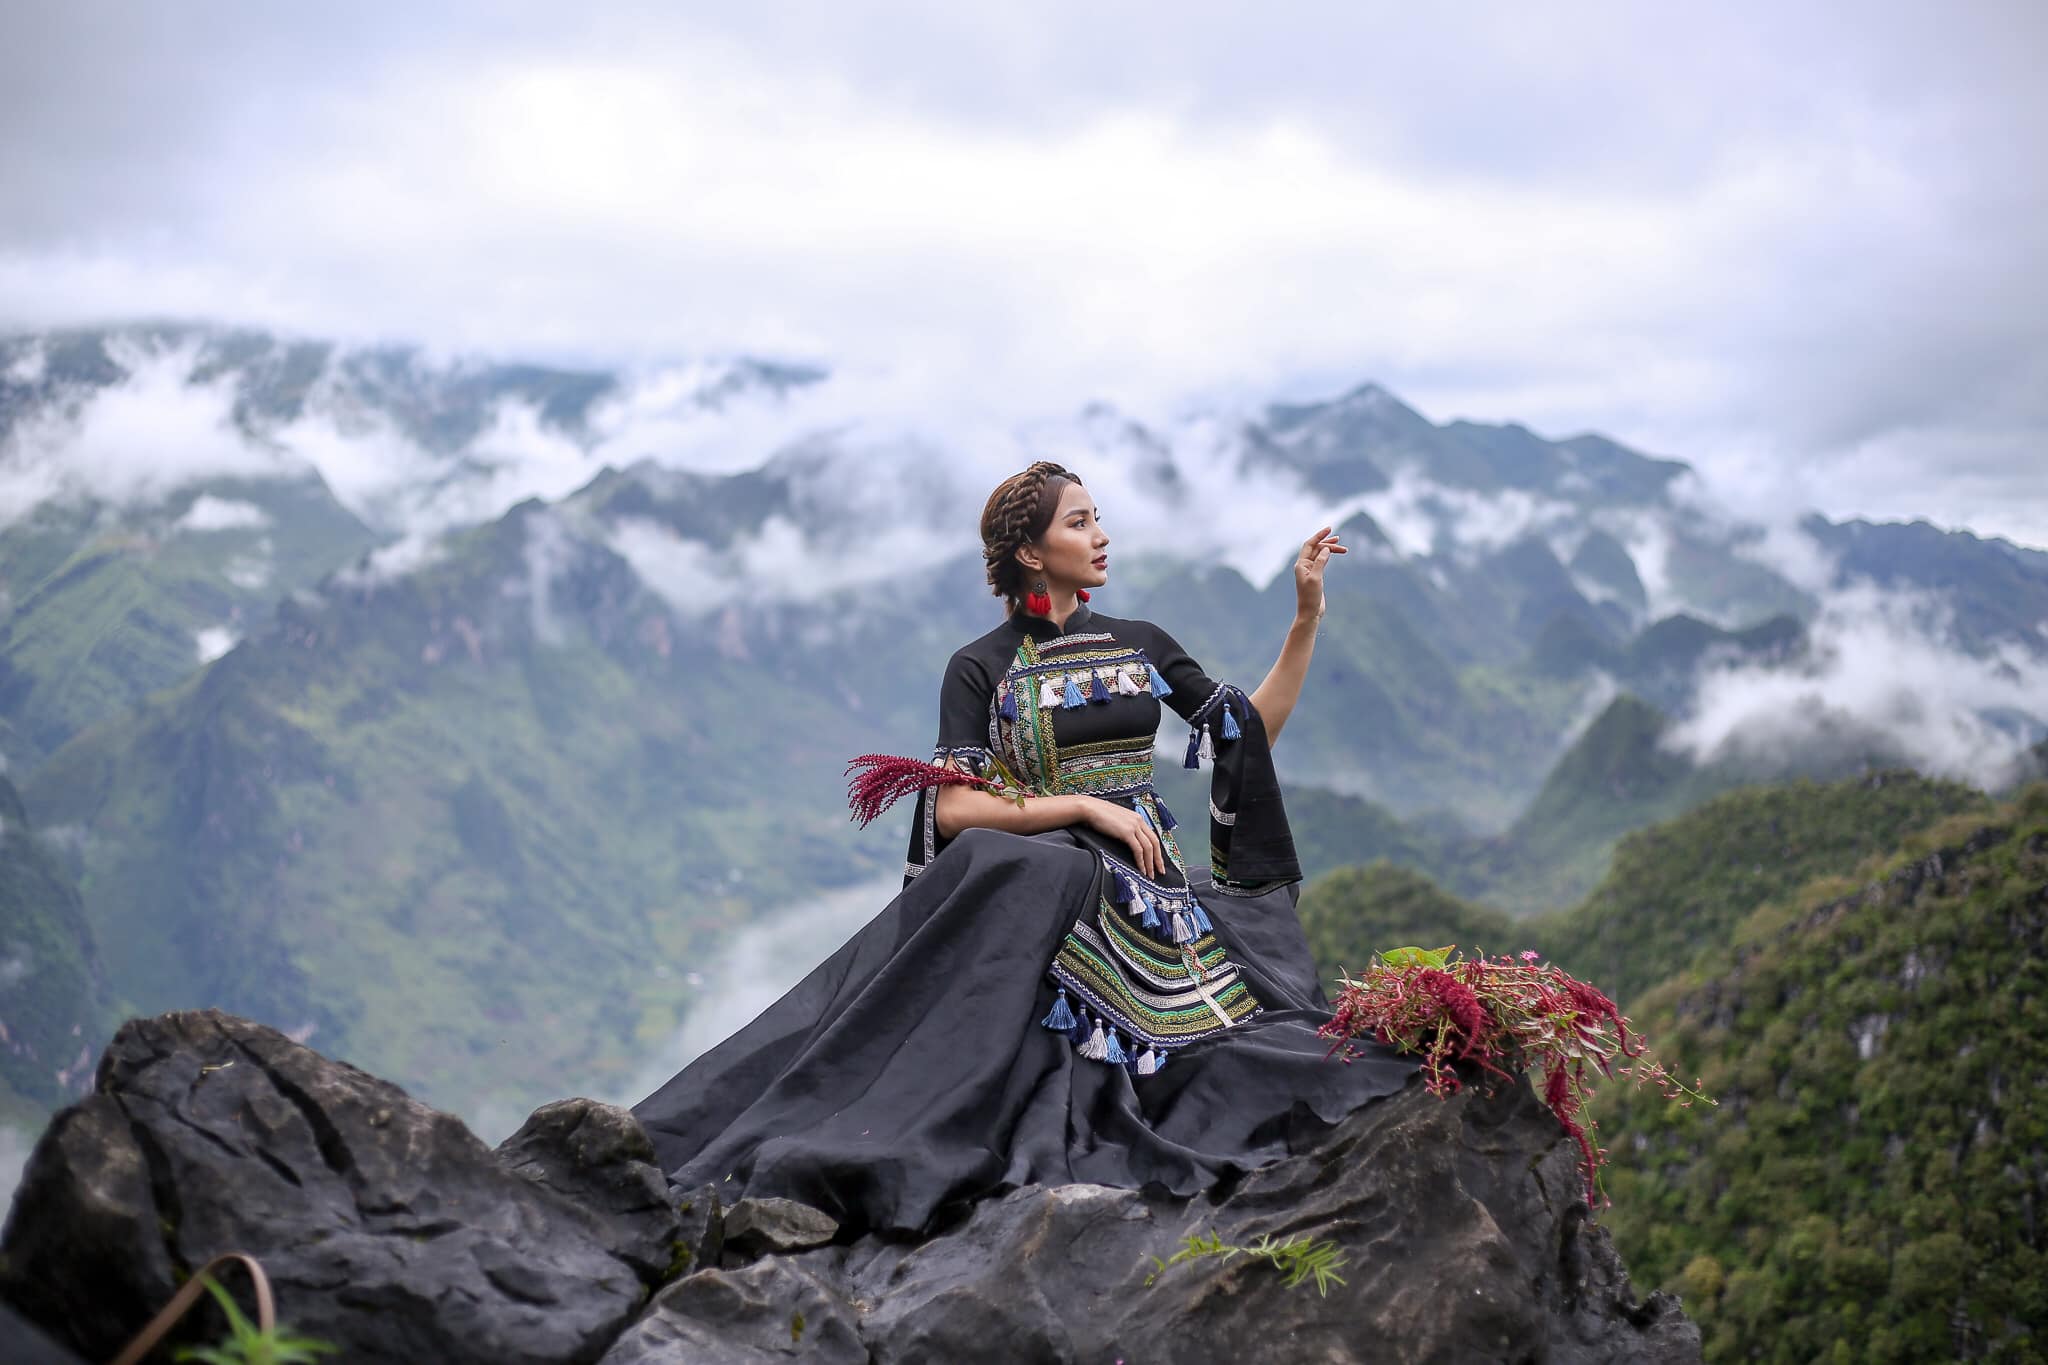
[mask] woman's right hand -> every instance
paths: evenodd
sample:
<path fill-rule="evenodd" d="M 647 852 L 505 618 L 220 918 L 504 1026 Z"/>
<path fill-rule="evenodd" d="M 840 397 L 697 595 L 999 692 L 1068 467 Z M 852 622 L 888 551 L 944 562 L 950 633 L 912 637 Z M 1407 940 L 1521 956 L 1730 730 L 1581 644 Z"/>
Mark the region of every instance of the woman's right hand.
<path fill-rule="evenodd" d="M 1085 804 L 1083 811 L 1084 823 L 1106 836 L 1124 843 L 1131 850 L 1133 865 L 1147 877 L 1157 880 L 1163 877 L 1166 859 L 1160 838 L 1150 821 L 1137 810 L 1103 798 L 1083 797 Z"/>

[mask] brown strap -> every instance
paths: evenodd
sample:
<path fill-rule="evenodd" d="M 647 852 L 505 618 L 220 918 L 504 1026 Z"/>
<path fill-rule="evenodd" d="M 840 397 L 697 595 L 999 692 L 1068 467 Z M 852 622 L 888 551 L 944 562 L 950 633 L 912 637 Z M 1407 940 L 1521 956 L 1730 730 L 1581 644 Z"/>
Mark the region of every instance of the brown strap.
<path fill-rule="evenodd" d="M 270 1284 L 259 1263 L 252 1256 L 232 1251 L 214 1257 L 196 1271 L 145 1327 L 127 1345 L 110 1365 L 137 1365 L 193 1306 L 204 1291 L 210 1272 L 227 1262 L 238 1262 L 246 1267 L 253 1284 L 256 1303 L 256 1327 L 267 1334 L 275 1329 L 275 1308 Z"/>

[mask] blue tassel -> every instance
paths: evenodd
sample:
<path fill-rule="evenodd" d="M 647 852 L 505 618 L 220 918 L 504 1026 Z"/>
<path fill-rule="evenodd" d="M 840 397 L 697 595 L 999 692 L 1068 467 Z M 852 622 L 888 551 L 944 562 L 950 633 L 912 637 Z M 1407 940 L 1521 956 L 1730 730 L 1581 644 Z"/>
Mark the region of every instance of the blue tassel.
<path fill-rule="evenodd" d="M 1162 927 L 1162 922 L 1158 914 L 1154 902 L 1140 894 L 1139 899 L 1142 906 L 1142 916 L 1140 922 L 1142 926 L 1148 929 L 1157 930 Z"/>
<path fill-rule="evenodd" d="M 1017 720 L 1017 705 L 1015 687 L 1006 688 L 1000 708 L 1001 718 L 1013 721 Z"/>
<path fill-rule="evenodd" d="M 1223 708 L 1224 716 L 1220 732 L 1222 738 L 1226 740 L 1234 740 L 1240 738 L 1241 732 L 1231 707 L 1226 703 Z"/>
<path fill-rule="evenodd" d="M 1213 931 L 1213 925 L 1207 913 L 1198 900 L 1190 899 L 1188 906 L 1188 913 L 1193 920 L 1198 931 L 1205 934 Z"/>
<path fill-rule="evenodd" d="M 1162 1049 L 1157 1051 L 1152 1068 L 1152 1074 L 1157 1074 L 1166 1064 L 1170 1054 Z"/>
<path fill-rule="evenodd" d="M 1105 703 L 1111 700 L 1111 693 L 1100 673 L 1091 674 L 1091 683 L 1089 695 L 1089 701 L 1097 703 Z"/>
<path fill-rule="evenodd" d="M 1043 1027 L 1057 1031 L 1069 1032 L 1075 1027 L 1076 1021 L 1062 986 L 1054 1005 L 1046 1018 L 1041 1021 Z"/>
<path fill-rule="evenodd" d="M 1166 830 L 1170 831 L 1177 827 L 1178 823 L 1164 801 L 1159 799 L 1155 794 L 1153 802 L 1157 809 L 1161 826 Z"/>
<path fill-rule="evenodd" d="M 1187 749 L 1184 760 L 1183 767 L 1187 769 L 1198 769 L 1200 765 L 1198 760 L 1200 732 L 1191 730 Z"/>
<path fill-rule="evenodd" d="M 1070 674 L 1066 679 L 1063 694 L 1062 709 L 1070 709 L 1082 706 L 1085 700 Z"/>
<path fill-rule="evenodd" d="M 1163 698 L 1171 694 L 1173 689 L 1167 684 L 1157 667 L 1150 665 L 1148 660 L 1148 670 L 1150 674 L 1150 690 L 1155 697 Z"/>
<path fill-rule="evenodd" d="M 1108 896 L 1112 903 L 1123 905 L 1131 903 L 1133 895 L 1133 888 L 1128 878 L 1119 871 L 1112 874 L 1111 886 Z"/>
<path fill-rule="evenodd" d="M 1102 1060 L 1110 1064 L 1123 1065 L 1128 1059 L 1119 1041 L 1117 1033 L 1113 1027 L 1107 1036 L 1105 1051 Z"/>
<path fill-rule="evenodd" d="M 1071 1043 L 1078 1047 L 1086 1041 L 1090 1032 L 1088 1020 L 1085 1015 L 1077 1015 L 1075 1024 L 1068 1036 Z"/>

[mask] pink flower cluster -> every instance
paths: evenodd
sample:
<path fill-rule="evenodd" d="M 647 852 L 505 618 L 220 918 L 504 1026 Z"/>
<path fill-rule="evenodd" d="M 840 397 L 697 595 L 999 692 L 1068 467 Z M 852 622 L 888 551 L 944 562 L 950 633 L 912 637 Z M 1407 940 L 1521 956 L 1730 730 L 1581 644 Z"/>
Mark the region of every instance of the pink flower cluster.
<path fill-rule="evenodd" d="M 1345 977 L 1331 1019 L 1319 1032 L 1334 1040 L 1330 1053 L 1350 1056 L 1355 1038 L 1366 1036 L 1405 1052 L 1420 1053 L 1427 1089 L 1446 1096 L 1462 1087 L 1454 1065 L 1466 1060 L 1503 1079 L 1514 1079 L 1504 1067 L 1542 1071 L 1541 1097 L 1580 1150 L 1589 1208 L 1611 1206 L 1598 1181 L 1607 1154 L 1590 1137 L 1597 1124 L 1586 1113 L 1595 1071 L 1611 1079 L 1613 1058 L 1643 1059 L 1620 1070 L 1638 1084 L 1651 1081 L 1666 1097 L 1684 1104 L 1708 1098 L 1674 1078 L 1650 1056 L 1640 1034 L 1631 1036 L 1626 1018 L 1602 991 L 1552 965 L 1538 965 L 1539 954 L 1525 949 L 1518 957 L 1451 959 L 1449 948 L 1428 953 L 1397 951 L 1395 964 L 1379 958 L 1361 980 Z"/>

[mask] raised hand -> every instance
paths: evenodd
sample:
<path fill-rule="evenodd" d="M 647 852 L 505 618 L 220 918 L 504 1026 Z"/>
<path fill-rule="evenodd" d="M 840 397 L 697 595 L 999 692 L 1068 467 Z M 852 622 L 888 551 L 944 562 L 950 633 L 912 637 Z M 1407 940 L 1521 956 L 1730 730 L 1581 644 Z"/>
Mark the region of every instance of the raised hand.
<path fill-rule="evenodd" d="M 1324 570 L 1331 555 L 1348 553 L 1347 548 L 1338 543 L 1339 537 L 1330 526 L 1325 526 L 1308 538 L 1292 566 L 1297 593 L 1297 619 L 1320 621 L 1326 608 Z"/>

